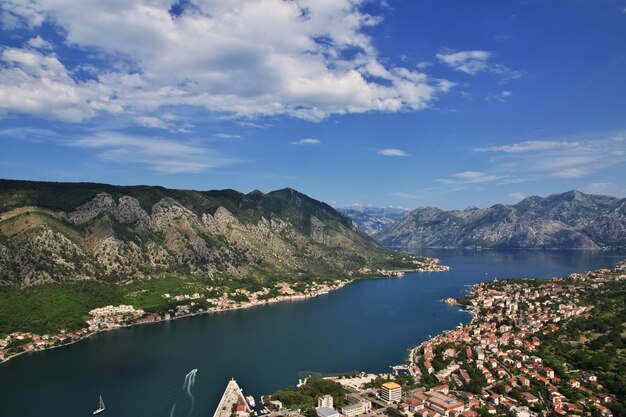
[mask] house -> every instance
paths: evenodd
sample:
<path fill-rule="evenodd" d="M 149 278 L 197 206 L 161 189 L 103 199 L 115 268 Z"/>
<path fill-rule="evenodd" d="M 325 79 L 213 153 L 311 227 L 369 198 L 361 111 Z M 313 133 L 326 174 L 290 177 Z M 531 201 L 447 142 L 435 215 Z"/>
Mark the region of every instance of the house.
<path fill-rule="evenodd" d="M 579 381 L 572 379 L 571 378 L 568 382 L 568 384 L 574 388 L 579 388 L 581 385 Z"/>
<path fill-rule="evenodd" d="M 539 399 L 535 396 L 532 394 L 528 392 L 525 392 L 521 393 L 522 398 L 529 404 L 531 405 L 539 403 Z"/>
<path fill-rule="evenodd" d="M 460 412 L 464 410 L 464 404 L 459 400 L 455 398 L 442 393 L 431 390 L 425 393 L 426 397 L 425 406 L 433 410 L 442 415 L 447 417 L 456 413 Z"/>

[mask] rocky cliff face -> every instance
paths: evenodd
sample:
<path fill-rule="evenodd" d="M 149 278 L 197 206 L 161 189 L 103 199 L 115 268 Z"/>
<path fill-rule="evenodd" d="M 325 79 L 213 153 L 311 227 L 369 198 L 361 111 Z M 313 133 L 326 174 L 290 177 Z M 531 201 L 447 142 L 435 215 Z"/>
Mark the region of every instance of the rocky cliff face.
<path fill-rule="evenodd" d="M 391 254 L 355 227 L 352 222 L 327 205 L 290 189 L 280 190 L 267 194 L 256 192 L 245 194 L 230 190 L 202 192 L 171 190 L 155 187 L 118 187 L 96 184 L 67 184 L 0 181 L 0 283 L 5 285 L 28 286 L 44 283 L 88 279 L 119 281 L 162 273 L 194 274 L 211 279 L 234 278 L 263 280 L 275 278 L 324 277 L 343 276 L 365 266 L 384 266 Z"/>
<path fill-rule="evenodd" d="M 537 197 L 529 197 L 515 205 L 496 205 L 489 208 L 460 211 L 444 211 L 434 208 L 419 208 L 412 211 L 403 218 L 375 236 L 383 245 L 401 247 L 456 247 L 520 248 L 591 249 L 626 247 L 626 200 L 603 196 L 587 195 L 577 191 L 571 191 L 566 193 L 552 195 L 545 198 Z"/>

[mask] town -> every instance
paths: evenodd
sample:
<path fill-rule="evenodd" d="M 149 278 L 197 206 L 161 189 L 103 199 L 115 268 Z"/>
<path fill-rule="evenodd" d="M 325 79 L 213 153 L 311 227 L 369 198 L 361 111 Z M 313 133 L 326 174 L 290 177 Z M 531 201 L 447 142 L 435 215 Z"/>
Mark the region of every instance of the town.
<path fill-rule="evenodd" d="M 571 364 L 555 360 L 547 346 L 561 343 L 555 336 L 566 332 L 573 319 L 586 320 L 592 317 L 595 306 L 582 302 L 592 294 L 599 294 L 610 299 L 609 288 L 618 288 L 616 298 L 624 314 L 623 295 L 626 282 L 626 261 L 613 268 L 547 280 L 496 280 L 475 285 L 470 295 L 453 301 L 468 308 L 474 317 L 470 323 L 432 338 L 411 350 L 408 364 L 394 366 L 392 373 L 383 375 L 359 374 L 324 379 L 321 385 L 319 380 L 311 380 L 263 398 L 264 412 L 273 417 L 373 417 L 385 415 L 392 417 L 478 417 L 499 416 L 522 417 L 555 416 L 593 416 L 608 417 L 624 415 L 623 394 L 609 392 L 596 372 L 576 369 Z M 615 359 L 623 369 L 624 355 L 623 348 Z M 623 343 L 623 325 L 620 325 L 621 338 Z M 620 384 L 624 384 L 622 372 Z"/>

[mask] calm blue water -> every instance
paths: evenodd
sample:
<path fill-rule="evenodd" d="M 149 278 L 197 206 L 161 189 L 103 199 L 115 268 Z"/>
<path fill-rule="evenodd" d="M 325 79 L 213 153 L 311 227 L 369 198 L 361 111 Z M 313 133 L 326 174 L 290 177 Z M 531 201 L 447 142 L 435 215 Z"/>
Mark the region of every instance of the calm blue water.
<path fill-rule="evenodd" d="M 460 295 L 470 284 L 495 278 L 531 277 L 547 278 L 612 265 L 624 255 L 611 253 L 519 251 L 463 251 L 425 250 L 422 255 L 439 257 L 454 269 L 448 272 L 407 274 L 404 278 L 360 281 L 330 294 L 306 301 L 285 303 L 118 330 L 98 335 L 73 346 L 21 356 L 0 366 L 0 416 L 91 416 L 101 392 L 107 406 L 104 417 L 211 416 L 229 378 L 236 378 L 246 393 L 257 397 L 296 382 L 300 375 L 309 372 L 328 374 L 355 371 L 383 372 L 406 359 L 407 350 L 435 334 L 469 320 L 469 314 L 439 303 L 440 298 Z M 193 368 L 198 368 L 195 385 L 190 389 L 193 399 L 183 389 L 184 376 Z"/>

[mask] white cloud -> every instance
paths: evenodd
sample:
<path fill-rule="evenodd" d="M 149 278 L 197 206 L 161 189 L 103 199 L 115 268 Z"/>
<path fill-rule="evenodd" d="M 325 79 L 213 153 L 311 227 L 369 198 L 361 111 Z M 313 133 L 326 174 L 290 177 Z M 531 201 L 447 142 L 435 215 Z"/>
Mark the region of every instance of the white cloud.
<path fill-rule="evenodd" d="M 380 18 L 366 14 L 360 8 L 366 0 L 302 1 L 262 0 L 196 2 L 177 15 L 170 14 L 170 3 L 147 0 L 105 2 L 86 2 L 79 0 L 5 0 L 0 5 L 8 20 L 37 29 L 45 19 L 55 26 L 67 45 L 82 53 L 97 53 L 111 64 L 108 69 L 92 67 L 94 79 L 87 82 L 72 78 L 64 63 L 52 53 L 40 56 L 39 60 L 55 61 L 52 68 L 40 65 L 37 73 L 28 72 L 26 63 L 12 61 L 0 71 L 0 92 L 15 99 L 3 102 L 1 110 L 5 113 L 19 113 L 77 122 L 101 113 L 112 112 L 142 117 L 153 117 L 161 107 L 194 106 L 226 116 L 251 119 L 261 116 L 287 115 L 308 120 L 320 120 L 332 114 L 360 113 L 371 111 L 392 112 L 423 109 L 453 85 L 449 81 L 433 79 L 418 71 L 384 64 L 365 30 L 379 22 Z M 13 48 L 14 52 L 27 53 L 26 49 Z"/>
<path fill-rule="evenodd" d="M 506 176 L 500 175 L 487 174 L 483 172 L 475 171 L 464 171 L 453 174 L 450 178 L 441 178 L 436 180 L 438 183 L 446 185 L 471 184 L 484 183 L 505 180 L 511 178 Z"/>
<path fill-rule="evenodd" d="M 51 43 L 45 40 L 39 36 L 39 35 L 33 38 L 32 38 L 27 42 L 29 46 L 33 47 L 33 48 L 45 50 L 49 50 L 53 49 L 53 47 Z"/>
<path fill-rule="evenodd" d="M 503 65 L 489 62 L 493 55 L 491 52 L 482 50 L 467 50 L 469 51 L 449 52 L 436 54 L 436 58 L 456 71 L 462 72 L 472 76 L 482 72 L 487 72 L 496 74 L 501 76 L 506 80 L 518 78 L 523 74 L 519 71 L 513 70 Z"/>
<path fill-rule="evenodd" d="M 117 109 L 114 103 L 107 98 L 101 96 L 103 87 L 92 81 L 80 83 L 73 80 L 66 68 L 54 54 L 44 54 L 35 50 L 15 48 L 5 48 L 0 54 L 0 91 L 0 116 L 10 113 L 24 113 L 41 117 L 58 119 L 71 122 L 79 122 L 93 116 L 97 108 L 105 108 L 114 113 Z"/>
<path fill-rule="evenodd" d="M 241 136 L 236 134 L 222 133 L 217 133 L 213 135 L 215 136 L 224 139 L 240 139 L 241 137 Z"/>
<path fill-rule="evenodd" d="M 113 132 L 101 132 L 93 135 L 65 141 L 65 145 L 83 148 L 94 149 L 98 151 L 98 156 L 103 160 L 114 163 L 145 165 L 157 173 L 168 174 L 197 173 L 238 162 L 233 159 L 225 157 L 212 150 L 206 148 L 197 143 L 183 143 L 177 140 L 158 137 L 134 136 Z"/>
<path fill-rule="evenodd" d="M 379 155 L 394 157 L 406 157 L 411 156 L 407 153 L 399 149 L 391 148 L 388 148 L 380 150 L 378 152 Z"/>
<path fill-rule="evenodd" d="M 455 70 L 471 75 L 476 75 L 477 73 L 487 71 L 489 67 L 487 63 L 488 59 L 492 56 L 491 52 L 480 50 L 471 50 L 467 51 L 463 51 L 450 53 L 442 53 L 436 54 L 437 59 L 443 62 Z"/>
<path fill-rule="evenodd" d="M 488 96 L 484 99 L 487 101 L 497 101 L 504 102 L 514 94 L 511 91 L 506 90 L 494 95 Z"/>
<path fill-rule="evenodd" d="M 532 179 L 541 179 L 547 176 L 557 178 L 581 178 L 614 165 L 626 162 L 626 135 L 616 135 L 606 138 L 570 141 L 558 140 L 547 140 L 525 141 L 502 145 L 496 145 L 476 149 L 477 153 L 491 153 L 490 161 L 494 171 L 521 178 Z"/>
<path fill-rule="evenodd" d="M 137 116 L 134 120 L 140 125 L 145 127 L 152 128 L 166 129 L 170 128 L 170 124 L 163 120 L 157 117 L 151 116 Z"/>
<path fill-rule="evenodd" d="M 578 142 L 556 141 L 524 141 L 506 145 L 498 145 L 475 149 L 479 152 L 493 152 L 516 153 L 520 153 L 538 151 L 557 149 L 564 149 L 578 146 Z"/>
<path fill-rule="evenodd" d="M 304 138 L 306 139 L 302 139 L 295 141 L 291 142 L 291 144 L 298 145 L 309 145 L 318 144 L 322 142 L 318 139 L 312 138 Z"/>
<path fill-rule="evenodd" d="M 513 192 L 508 195 L 511 200 L 515 202 L 518 202 L 526 198 L 526 195 L 524 193 L 520 192 Z"/>

